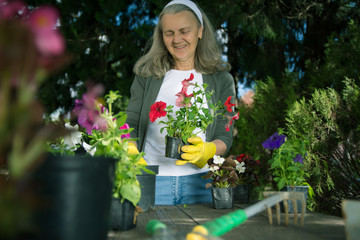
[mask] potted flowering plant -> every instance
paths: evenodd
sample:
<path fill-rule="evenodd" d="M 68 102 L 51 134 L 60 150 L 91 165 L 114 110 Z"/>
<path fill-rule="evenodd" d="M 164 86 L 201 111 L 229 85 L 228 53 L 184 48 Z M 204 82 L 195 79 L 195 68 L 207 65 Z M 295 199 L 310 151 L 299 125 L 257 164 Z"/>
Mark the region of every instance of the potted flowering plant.
<path fill-rule="evenodd" d="M 113 158 L 117 160 L 115 164 L 115 176 L 113 190 L 112 217 L 112 225 L 115 230 L 127 230 L 135 226 L 137 216 L 133 213 L 141 211 L 137 207 L 141 197 L 141 187 L 137 177 L 144 172 L 154 174 L 152 171 L 146 168 L 146 163 L 142 157 L 145 153 L 139 153 L 136 148 L 131 142 L 130 135 L 131 130 L 126 122 L 126 115 L 123 111 L 116 114 L 113 113 L 113 103 L 118 100 L 120 96 L 117 91 L 110 91 L 105 97 L 106 107 L 99 97 L 103 93 L 103 89 L 101 85 L 96 85 L 89 88 L 87 93 L 83 95 L 82 99 L 76 100 L 73 111 L 78 117 L 78 122 L 86 131 L 86 137 L 89 143 L 83 142 L 83 147 L 90 153 L 96 156 L 104 156 Z M 117 218 L 122 219 L 125 214 L 130 217 L 129 222 L 118 222 Z M 125 211 L 130 208 L 129 214 Z"/>
<path fill-rule="evenodd" d="M 250 199 L 250 196 L 251 186 L 255 185 L 259 185 L 258 173 L 260 165 L 259 160 L 254 160 L 250 155 L 246 153 L 247 154 L 242 154 L 233 156 L 229 156 L 235 159 L 239 162 L 245 164 L 246 168 L 245 172 L 239 176 L 239 179 L 235 188 L 234 189 L 234 200 L 235 202 L 244 204 L 249 203 Z"/>
<path fill-rule="evenodd" d="M 225 158 L 215 155 L 214 157 L 208 160 L 208 166 L 210 170 L 204 177 L 204 178 L 213 180 L 212 182 L 206 184 L 206 188 L 215 187 L 211 189 L 215 208 L 232 208 L 233 204 L 233 188 L 241 182 L 242 176 L 246 170 L 245 162 L 236 160 L 232 156 Z"/>
<path fill-rule="evenodd" d="M 281 191 L 299 191 L 305 193 L 305 200 L 309 192 L 310 198 L 313 194 L 313 191 L 310 185 L 306 182 L 306 178 L 310 175 L 304 171 L 304 158 L 306 158 L 306 147 L 307 143 L 306 139 L 287 139 L 286 135 L 282 134 L 284 130 L 280 129 L 262 143 L 263 147 L 269 151 L 271 157 L 269 161 L 270 165 L 270 171 L 273 177 L 273 180 L 276 184 L 275 188 Z M 293 211 L 291 202 L 289 200 L 289 212 Z M 301 212 L 301 204 L 298 202 L 298 211 Z"/>
<path fill-rule="evenodd" d="M 179 108 L 178 110 L 174 112 L 174 105 L 168 105 L 164 102 L 160 101 L 154 103 L 151 107 L 149 115 L 151 123 L 152 122 L 159 118 L 166 117 L 166 119 L 159 121 L 159 124 L 165 125 L 160 129 L 161 133 L 166 129 L 166 141 L 167 145 L 166 149 L 165 156 L 178 159 L 180 157 L 178 149 L 178 145 L 187 144 L 187 139 L 190 137 L 206 131 L 207 127 L 212 123 L 217 116 L 221 115 L 227 118 L 229 122 L 224 126 L 228 132 L 234 120 L 239 118 L 238 113 L 232 116 L 225 114 L 227 112 L 233 112 L 232 107 L 236 105 L 231 102 L 231 96 L 228 97 L 224 104 L 226 108 L 222 112 L 223 106 L 221 102 L 215 103 L 211 103 L 211 96 L 215 93 L 212 91 L 206 91 L 207 83 L 200 86 L 191 82 L 195 77 L 192 73 L 189 78 L 182 81 L 182 90 L 176 94 L 177 99 L 176 100 L 175 106 Z M 174 150 L 169 149 L 170 138 L 176 138 L 177 143 L 174 147 Z M 187 94 L 190 85 L 194 86 L 192 94 Z"/>

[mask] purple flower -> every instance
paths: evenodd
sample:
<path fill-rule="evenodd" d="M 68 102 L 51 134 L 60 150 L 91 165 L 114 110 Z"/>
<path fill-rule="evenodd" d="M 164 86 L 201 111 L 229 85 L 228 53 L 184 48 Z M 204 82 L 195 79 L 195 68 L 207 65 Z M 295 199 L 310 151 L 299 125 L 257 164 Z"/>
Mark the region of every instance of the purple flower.
<path fill-rule="evenodd" d="M 100 105 L 98 106 L 96 99 L 100 96 L 103 91 L 103 87 L 101 85 L 97 85 L 87 90 L 89 91 L 85 94 L 83 94 L 82 99 L 75 100 L 75 106 L 73 110 L 74 114 L 78 117 L 78 122 L 80 126 L 84 127 L 89 135 L 91 135 L 93 129 L 98 130 L 105 131 L 107 128 L 107 124 L 106 119 L 101 117 L 99 111 L 101 107 Z"/>
<path fill-rule="evenodd" d="M 276 131 L 275 133 L 262 143 L 263 147 L 266 149 L 271 150 L 278 149 L 285 141 L 286 136 L 284 135 L 279 135 Z"/>
<path fill-rule="evenodd" d="M 294 162 L 298 162 L 302 164 L 303 164 L 303 156 L 302 158 L 301 154 L 297 154 L 293 160 Z"/>

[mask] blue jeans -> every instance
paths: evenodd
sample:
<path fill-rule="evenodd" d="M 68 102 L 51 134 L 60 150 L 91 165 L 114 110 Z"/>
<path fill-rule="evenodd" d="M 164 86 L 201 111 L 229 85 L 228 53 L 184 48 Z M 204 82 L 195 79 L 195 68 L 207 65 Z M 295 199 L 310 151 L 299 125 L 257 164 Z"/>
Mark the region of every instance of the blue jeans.
<path fill-rule="evenodd" d="M 199 174 L 190 175 L 184 176 L 156 176 L 156 186 L 155 201 L 155 205 L 171 205 L 182 204 L 205 203 L 211 203 L 212 199 L 211 190 L 205 188 L 206 183 L 212 181 L 201 177 L 207 173 L 201 173 Z"/>

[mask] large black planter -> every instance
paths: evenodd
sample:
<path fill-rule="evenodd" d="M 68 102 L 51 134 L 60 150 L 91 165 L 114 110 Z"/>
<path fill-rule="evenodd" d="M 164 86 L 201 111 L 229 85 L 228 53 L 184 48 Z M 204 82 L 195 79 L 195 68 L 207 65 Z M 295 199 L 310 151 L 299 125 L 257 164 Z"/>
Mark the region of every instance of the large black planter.
<path fill-rule="evenodd" d="M 250 189 L 251 185 L 245 184 L 241 185 L 237 185 L 234 189 L 234 202 L 237 203 L 241 204 L 245 204 L 249 203 L 250 195 Z"/>
<path fill-rule="evenodd" d="M 142 171 L 142 175 L 138 175 L 137 178 L 141 186 L 141 198 L 138 204 L 138 205 L 144 213 L 150 210 L 153 210 L 155 205 L 155 195 L 156 179 L 156 175 L 158 172 L 159 166 L 157 165 L 150 165 L 146 167 L 146 168 L 154 172 L 155 174 L 150 174 L 144 171 Z"/>
<path fill-rule="evenodd" d="M 133 204 L 129 201 L 125 199 L 121 204 L 121 200 L 117 198 L 113 198 L 112 200 L 111 207 L 111 221 L 110 225 L 112 230 L 119 231 L 126 231 L 136 227 L 136 219 L 134 219 L 135 213 L 135 208 Z"/>
<path fill-rule="evenodd" d="M 216 209 L 229 209 L 233 208 L 233 188 L 229 187 L 230 188 L 213 188 L 211 189 L 212 193 L 213 202 L 215 210 Z"/>
<path fill-rule="evenodd" d="M 305 196 L 305 201 L 307 201 L 308 189 L 310 187 L 306 186 L 293 186 L 295 187 L 287 186 L 283 187 L 280 191 L 293 192 L 303 192 Z M 288 213 L 294 213 L 294 209 L 293 204 L 291 200 L 288 200 Z M 299 200 L 297 200 L 297 207 L 298 213 L 301 213 L 302 209 L 301 201 Z M 285 212 L 284 206 L 282 202 L 280 204 L 281 211 L 284 212 Z M 305 207 L 305 211 L 306 213 L 306 209 Z"/>
<path fill-rule="evenodd" d="M 114 176 L 114 160 L 102 157 L 92 157 L 89 155 L 73 156 L 49 156 L 39 168 L 35 172 L 32 179 L 37 196 L 43 204 L 39 209 L 34 216 L 34 222 L 37 227 L 36 239 L 69 240 L 100 240 L 107 239 L 107 235 L 110 218 L 110 211 L 111 199 Z"/>
<path fill-rule="evenodd" d="M 176 159 L 181 159 L 180 147 L 184 145 L 184 143 L 181 138 L 177 138 L 166 136 L 165 141 L 166 146 L 165 151 L 165 157 Z"/>

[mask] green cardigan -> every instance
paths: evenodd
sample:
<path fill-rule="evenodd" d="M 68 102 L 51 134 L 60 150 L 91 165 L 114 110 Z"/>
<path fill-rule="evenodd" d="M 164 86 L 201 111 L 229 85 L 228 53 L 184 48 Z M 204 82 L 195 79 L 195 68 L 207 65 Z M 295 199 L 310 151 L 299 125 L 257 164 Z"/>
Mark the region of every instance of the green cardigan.
<path fill-rule="evenodd" d="M 130 90 L 131 96 L 126 112 L 127 114 L 127 122 L 131 128 L 135 129 L 130 133 L 131 137 L 137 139 L 137 143 L 139 151 L 143 151 L 144 147 L 144 142 L 146 137 L 149 121 L 149 114 L 151 105 L 155 102 L 163 80 L 152 77 L 144 78 L 136 76 Z M 219 72 L 210 75 L 206 74 L 203 74 L 203 82 L 208 84 L 207 92 L 208 91 L 214 90 L 211 101 L 216 104 L 220 99 L 223 104 L 229 95 L 235 99 L 235 87 L 233 78 L 229 72 Z M 229 131 L 225 131 L 225 124 L 229 121 L 221 116 L 219 116 L 213 123 L 208 126 L 206 133 L 206 141 L 210 142 L 215 139 L 219 139 L 225 143 L 227 147 L 227 151 L 229 150 L 232 144 L 232 126 Z"/>

